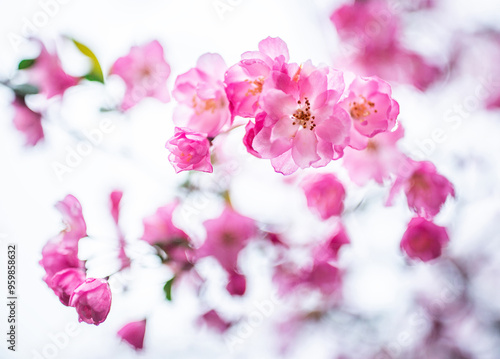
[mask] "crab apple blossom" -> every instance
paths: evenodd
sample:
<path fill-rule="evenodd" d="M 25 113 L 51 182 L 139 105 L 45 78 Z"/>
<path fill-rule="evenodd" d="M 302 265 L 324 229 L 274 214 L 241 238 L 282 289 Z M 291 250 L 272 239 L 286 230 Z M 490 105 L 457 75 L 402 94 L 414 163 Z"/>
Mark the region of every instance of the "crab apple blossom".
<path fill-rule="evenodd" d="M 104 279 L 88 278 L 75 289 L 70 299 L 70 306 L 75 307 L 79 316 L 79 321 L 97 325 L 105 321 L 110 310 L 112 297 L 110 288 L 108 282 Z"/>
<path fill-rule="evenodd" d="M 268 37 L 260 42 L 258 46 L 259 51 L 253 51 L 245 52 L 241 57 L 241 61 L 229 68 L 225 75 L 226 92 L 230 104 L 230 108 L 233 116 L 254 117 L 258 113 L 260 96 L 263 90 L 264 83 L 271 74 L 274 68 L 279 68 L 290 59 L 287 46 L 285 42 L 279 38 L 274 38 Z"/>
<path fill-rule="evenodd" d="M 342 105 L 350 115 L 353 123 L 353 131 L 355 131 L 363 136 L 371 138 L 377 134 L 391 129 L 395 126 L 397 117 L 399 114 L 399 104 L 391 97 L 392 93 L 390 85 L 377 77 L 356 77 L 354 81 L 349 86 L 346 97 L 341 101 Z M 353 147 L 360 149 L 357 145 Z"/>
<path fill-rule="evenodd" d="M 343 164 L 353 182 L 360 186 L 367 184 L 371 179 L 377 183 L 381 184 L 393 174 L 397 173 L 398 167 L 404 159 L 403 153 L 398 150 L 397 143 L 404 135 L 404 129 L 400 123 L 394 131 L 387 131 L 379 134 L 367 140 L 366 148 L 362 150 L 356 150 L 348 147 L 344 153 Z"/>
<path fill-rule="evenodd" d="M 87 236 L 86 230 L 87 230 L 85 221 L 83 216 L 82 209 L 81 205 L 77 198 L 72 195 L 67 195 L 63 200 L 58 202 L 55 206 L 59 211 L 62 215 L 66 228 L 63 232 L 64 232 L 64 240 L 72 243 L 76 245 L 80 239 Z"/>
<path fill-rule="evenodd" d="M 333 159 L 340 158 L 349 140 L 350 120 L 348 115 L 337 103 L 344 89 L 343 74 L 339 71 L 326 67 L 316 68 L 309 61 L 302 65 L 290 64 L 272 74 L 277 79 L 274 86 L 264 91 L 261 96 L 261 107 L 265 115 L 257 115 L 254 131 L 255 133 L 251 146 L 262 158 L 271 159 L 271 163 L 276 171 L 285 175 L 295 172 L 298 168 L 317 167 L 323 167 Z M 256 128 L 261 128 L 257 133 Z"/>
<path fill-rule="evenodd" d="M 42 42 L 37 40 L 41 47 L 41 51 L 39 55 L 35 60 L 34 64 L 26 70 L 29 79 L 29 83 L 34 85 L 39 89 L 39 93 L 44 95 L 49 99 L 55 96 L 62 95 L 69 88 L 78 84 L 79 83 L 79 79 L 69 75 L 63 70 L 59 57 L 56 53 L 52 54 L 48 52 L 48 51 Z"/>
<path fill-rule="evenodd" d="M 211 173 L 213 172 L 213 168 L 210 157 L 210 143 L 206 136 L 190 130 L 186 128 L 180 128 L 176 127 L 174 135 L 166 144 L 166 148 L 170 151 L 169 160 L 177 173 L 188 170 L 194 170 Z"/>
<path fill-rule="evenodd" d="M 193 247 L 187 234 L 173 224 L 172 220 L 173 214 L 179 203 L 173 202 L 165 206 L 158 208 L 154 215 L 147 217 L 143 220 L 144 231 L 141 239 L 153 246 L 156 246 L 166 253 L 166 262 L 178 269 L 186 269 L 191 267 Z"/>
<path fill-rule="evenodd" d="M 409 222 L 408 227 L 403 236 L 400 244 L 402 251 L 408 255 L 408 257 L 426 262 L 440 257 L 444 246 L 450 241 L 445 227 L 439 226 L 421 217 L 416 217 Z"/>
<path fill-rule="evenodd" d="M 12 104 L 14 111 L 13 123 L 16 129 L 22 133 L 25 137 L 26 141 L 26 145 L 31 146 L 35 146 L 38 142 L 44 138 L 44 133 L 41 122 L 42 118 L 41 114 L 33 111 L 27 107 L 23 99 L 16 97 Z"/>
<path fill-rule="evenodd" d="M 432 163 L 427 161 L 417 162 L 409 160 L 411 170 L 400 174 L 394 183 L 389 196 L 387 204 L 391 204 L 394 196 L 402 189 L 403 189 L 407 199 L 408 206 L 418 215 L 430 219 L 437 215 L 448 197 L 449 196 L 455 196 L 454 186 L 447 178 L 437 172 L 436 168 Z"/>
<path fill-rule="evenodd" d="M 205 241 L 197 251 L 197 256 L 200 258 L 210 256 L 214 257 L 229 274 L 234 274 L 237 268 L 237 262 L 239 253 L 246 245 L 249 239 L 253 237 L 257 232 L 257 228 L 254 220 L 238 213 L 227 205 L 226 207 L 218 218 L 208 220 L 203 223 L 207 233 Z"/>
<path fill-rule="evenodd" d="M 144 345 L 144 341 L 146 325 L 146 319 L 143 320 L 131 322 L 123 326 L 117 333 L 120 338 L 129 344 L 136 350 L 142 350 Z"/>
<path fill-rule="evenodd" d="M 233 119 L 229 107 L 229 102 L 225 93 L 224 80 L 224 75 L 227 69 L 227 65 L 219 54 L 208 53 L 201 56 L 198 60 L 195 68 L 191 69 L 187 72 L 178 76 L 175 82 L 173 93 L 174 98 L 178 101 L 178 106 L 175 108 L 173 118 L 175 124 L 180 127 L 185 127 L 204 134 L 209 137 L 214 137 L 226 126 L 231 124 Z"/>
<path fill-rule="evenodd" d="M 325 173 L 323 174 L 316 174 L 307 176 L 302 183 L 302 188 L 307 199 L 307 204 L 310 209 L 319 215 L 320 218 L 324 220 L 328 219 L 334 216 L 340 216 L 344 208 L 344 200 L 346 195 L 344 187 L 334 174 Z"/>
<path fill-rule="evenodd" d="M 86 278 L 86 274 L 84 270 L 80 268 L 68 268 L 62 270 L 58 272 L 52 277 L 51 282 L 51 288 L 54 292 L 59 298 L 64 305 L 69 306 L 69 302 L 70 298 L 74 291 L 80 284 L 84 282 Z"/>
<path fill-rule="evenodd" d="M 170 95 L 166 83 L 171 72 L 169 64 L 165 61 L 163 48 L 159 42 L 155 40 L 141 46 L 135 46 L 131 48 L 129 54 L 116 60 L 111 69 L 110 73 L 121 77 L 125 83 L 126 89 L 121 105 L 121 109 L 125 111 L 131 108 L 147 97 L 155 98 L 164 103 L 170 102 Z"/>
<path fill-rule="evenodd" d="M 46 273 L 44 280 L 48 286 L 52 288 L 52 280 L 55 274 L 62 270 L 73 268 L 84 269 L 84 264 L 78 257 L 78 247 L 63 240 L 63 233 L 58 236 L 48 241 L 42 249 L 42 258 L 39 263 L 44 269 Z"/>

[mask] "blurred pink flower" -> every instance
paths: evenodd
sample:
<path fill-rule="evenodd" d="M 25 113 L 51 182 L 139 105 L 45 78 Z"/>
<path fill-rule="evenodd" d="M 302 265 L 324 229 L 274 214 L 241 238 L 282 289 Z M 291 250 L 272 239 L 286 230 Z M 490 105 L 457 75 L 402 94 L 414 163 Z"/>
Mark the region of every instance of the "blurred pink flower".
<path fill-rule="evenodd" d="M 111 291 L 108 282 L 104 279 L 87 278 L 86 280 L 75 289 L 70 299 L 70 306 L 75 307 L 79 316 L 79 321 L 97 325 L 105 321 L 110 310 L 111 304 Z"/>
<path fill-rule="evenodd" d="M 241 274 L 236 271 L 232 271 L 229 275 L 229 280 L 226 289 L 232 296 L 243 296 L 246 290 L 246 280 L 245 276 Z"/>
<path fill-rule="evenodd" d="M 350 123 L 348 115 L 337 103 L 344 89 L 343 76 L 341 72 L 327 67 L 316 68 L 309 61 L 302 65 L 290 64 L 275 72 L 271 75 L 276 78 L 275 86 L 264 91 L 261 95 L 260 106 L 266 115 L 257 116 L 255 127 L 253 130 L 255 134 L 251 144 L 247 141 L 247 148 L 249 144 L 262 158 L 270 159 L 275 171 L 287 175 L 293 173 L 299 168 L 316 167 L 323 167 L 332 160 L 342 157 L 344 147 L 348 144 Z"/>
<path fill-rule="evenodd" d="M 303 282 L 308 286 L 315 289 L 319 290 L 323 294 L 328 296 L 335 293 L 339 291 L 341 287 L 341 272 L 338 267 L 328 262 L 324 261 L 315 261 L 311 269 L 305 272 Z"/>
<path fill-rule="evenodd" d="M 135 46 L 131 48 L 129 54 L 116 60 L 111 69 L 110 73 L 118 75 L 124 80 L 126 87 L 126 91 L 121 106 L 122 110 L 127 110 L 131 108 L 147 97 L 155 98 L 164 103 L 170 102 L 170 95 L 166 83 L 171 71 L 169 66 L 164 57 L 164 49 L 156 39 L 147 44 L 140 46 Z"/>
<path fill-rule="evenodd" d="M 368 140 L 366 148 L 362 150 L 358 150 L 351 148 L 346 149 L 343 159 L 343 163 L 352 181 L 360 186 L 367 184 L 371 179 L 380 184 L 391 177 L 389 176 L 398 172 L 398 168 L 404 159 L 404 155 L 397 149 L 396 142 L 404 136 L 404 129 L 399 123 L 397 129 L 392 132 L 388 131 L 379 134 Z"/>
<path fill-rule="evenodd" d="M 174 135 L 166 144 L 166 148 L 170 151 L 169 160 L 175 169 L 176 173 L 188 170 L 195 170 L 212 173 L 213 169 L 210 157 L 210 144 L 206 136 L 189 130 L 190 129 L 176 127 Z"/>
<path fill-rule="evenodd" d="M 55 96 L 61 95 L 70 87 L 77 85 L 79 81 L 79 79 L 65 73 L 61 65 L 60 59 L 55 53 L 53 54 L 49 53 L 43 43 L 37 40 L 41 47 L 41 51 L 39 55 L 35 60 L 34 64 L 26 70 L 29 78 L 29 83 L 34 85 L 39 89 L 39 93 L 44 94 L 47 98 L 51 98 Z"/>
<path fill-rule="evenodd" d="M 342 105 L 349 113 L 353 123 L 353 129 L 363 136 L 370 138 L 381 132 L 389 131 L 395 126 L 397 117 L 399 113 L 399 104 L 391 97 L 392 93 L 390 85 L 386 82 L 376 77 L 370 77 L 366 78 L 360 77 L 356 77 L 349 87 L 347 97 L 340 101 Z M 358 148 L 358 146 L 353 147 Z"/>
<path fill-rule="evenodd" d="M 345 245 L 350 243 L 350 241 L 344 226 L 341 224 L 335 232 L 329 237 L 327 241 L 318 246 L 313 253 L 313 257 L 314 257 L 316 261 L 326 261 L 324 262 L 333 261 L 337 261 L 340 249 Z"/>
<path fill-rule="evenodd" d="M 59 298 L 64 305 L 69 306 L 70 298 L 74 291 L 79 285 L 85 281 L 86 277 L 85 271 L 81 268 L 68 268 L 58 271 L 52 278 L 50 287 Z"/>
<path fill-rule="evenodd" d="M 23 99 L 17 98 L 13 101 L 12 105 L 15 111 L 13 121 L 14 125 L 18 131 L 22 132 L 26 139 L 26 145 L 31 146 L 35 146 L 38 142 L 44 138 L 44 133 L 41 122 L 42 117 L 41 114 L 33 111 L 27 107 Z"/>
<path fill-rule="evenodd" d="M 173 118 L 176 125 L 180 127 L 185 127 L 197 132 L 203 133 L 210 137 L 214 137 L 226 126 L 232 124 L 232 117 L 229 108 L 229 102 L 226 95 L 223 81 L 227 66 L 221 56 L 217 54 L 208 53 L 201 56 L 198 60 L 195 68 L 191 69 L 187 72 L 178 76 L 176 80 L 173 92 L 173 96 L 179 103 L 174 112 Z"/>
<path fill-rule="evenodd" d="M 84 263 L 78 259 L 78 247 L 63 240 L 63 233 L 58 236 L 48 241 L 42 249 L 42 258 L 39 263 L 44 269 L 46 273 L 44 280 L 49 287 L 53 288 L 52 280 L 54 275 L 60 271 L 70 268 L 84 269 Z"/>
<path fill-rule="evenodd" d="M 143 349 L 145 333 L 146 325 L 146 319 L 143 320 L 131 322 L 123 326 L 117 333 L 120 338 L 128 343 L 136 350 L 141 350 Z"/>
<path fill-rule="evenodd" d="M 448 179 L 437 172 L 436 168 L 432 163 L 427 161 L 417 162 L 410 160 L 411 170 L 398 176 L 391 190 L 387 204 L 391 204 L 394 196 L 403 188 L 407 198 L 408 206 L 418 215 L 426 218 L 431 219 L 438 214 L 442 206 L 450 195 L 454 197 L 455 193 L 454 187 Z"/>
<path fill-rule="evenodd" d="M 172 221 L 173 214 L 178 204 L 176 201 L 165 206 L 158 208 L 154 215 L 144 218 L 143 222 L 144 228 L 144 232 L 141 239 L 154 246 L 155 245 L 165 252 L 167 256 L 166 262 L 173 266 L 175 271 L 190 268 L 193 259 L 191 254 L 193 250 L 190 239 L 186 233 L 174 225 Z"/>
<path fill-rule="evenodd" d="M 82 238 L 87 236 L 86 229 L 86 224 L 83 216 L 82 209 L 81 205 L 77 198 L 72 195 L 68 195 L 61 201 L 57 202 L 55 206 L 58 211 L 62 214 L 64 224 L 66 225 L 66 229 L 64 231 L 64 241 L 77 245 L 78 241 Z"/>
<path fill-rule="evenodd" d="M 208 326 L 214 329 L 220 333 L 222 334 L 223 333 L 229 329 L 232 325 L 232 323 L 224 320 L 220 316 L 214 309 L 211 310 L 203 314 L 200 318 L 200 323 L 204 323 Z"/>
<path fill-rule="evenodd" d="M 258 111 L 260 96 L 263 90 L 264 84 L 274 68 L 279 68 L 289 60 L 288 48 L 285 42 L 279 38 L 274 38 L 268 37 L 260 42 L 258 46 L 259 51 L 255 51 L 245 52 L 241 57 L 241 61 L 229 68 L 225 75 L 226 92 L 230 103 L 231 112 L 233 116 L 254 117 Z"/>
<path fill-rule="evenodd" d="M 210 256 L 214 257 L 230 275 L 234 275 L 237 268 L 237 261 L 239 253 L 246 245 L 249 239 L 255 235 L 257 230 L 256 225 L 253 219 L 243 216 L 227 206 L 218 218 L 208 220 L 203 223 L 207 233 L 206 239 L 202 246 L 198 249 L 197 254 L 199 258 Z"/>
<path fill-rule="evenodd" d="M 307 176 L 303 181 L 301 185 L 307 200 L 307 204 L 310 209 L 317 214 L 318 214 L 321 219 L 325 220 L 334 216 L 340 216 L 344 208 L 344 200 L 346 195 L 344 187 L 334 174 L 325 173 L 323 174 L 315 174 Z"/>
<path fill-rule="evenodd" d="M 439 257 L 441 255 L 443 247 L 448 243 L 449 239 L 446 228 L 437 225 L 421 217 L 416 217 L 409 222 L 408 227 L 403 236 L 401 242 L 401 248 L 411 259 L 419 259 L 422 261 L 426 262 Z"/>
<path fill-rule="evenodd" d="M 120 208 L 120 204 L 123 194 L 123 192 L 119 190 L 111 191 L 110 198 L 111 209 L 111 214 L 115 223 L 116 228 L 117 232 L 119 245 L 119 249 L 118 258 L 120 262 L 120 270 L 126 268 L 130 267 L 131 261 L 127 255 L 125 250 L 126 242 L 121 228 L 119 225 Z"/>

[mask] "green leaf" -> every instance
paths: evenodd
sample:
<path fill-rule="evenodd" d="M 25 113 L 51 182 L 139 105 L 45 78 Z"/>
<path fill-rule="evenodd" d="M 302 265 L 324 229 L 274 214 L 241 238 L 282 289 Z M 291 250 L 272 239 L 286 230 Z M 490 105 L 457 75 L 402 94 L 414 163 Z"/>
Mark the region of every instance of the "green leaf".
<path fill-rule="evenodd" d="M 35 63 L 36 59 L 25 59 L 19 62 L 18 69 L 21 70 L 26 69 L 30 67 Z"/>
<path fill-rule="evenodd" d="M 163 289 L 165 293 L 166 297 L 167 300 L 170 301 L 172 300 L 171 292 L 172 290 L 172 285 L 176 277 L 175 276 L 166 282 L 166 283 Z"/>
<path fill-rule="evenodd" d="M 86 46 L 74 39 L 71 40 L 82 54 L 89 58 L 91 61 L 92 66 L 91 71 L 86 75 L 82 77 L 90 81 L 94 81 L 104 83 L 104 78 L 103 74 L 102 69 L 98 60 L 94 53 Z"/>
<path fill-rule="evenodd" d="M 36 87 L 32 85 L 28 84 L 24 84 L 20 85 L 10 86 L 12 90 L 16 93 L 16 95 L 23 97 L 27 95 L 31 95 L 39 93 L 39 89 Z"/>

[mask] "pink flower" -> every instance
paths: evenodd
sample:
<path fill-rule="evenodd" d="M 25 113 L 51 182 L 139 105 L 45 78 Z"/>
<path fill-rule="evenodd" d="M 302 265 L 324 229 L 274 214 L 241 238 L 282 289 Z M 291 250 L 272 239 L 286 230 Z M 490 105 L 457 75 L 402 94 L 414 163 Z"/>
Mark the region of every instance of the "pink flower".
<path fill-rule="evenodd" d="M 257 116 L 255 129 L 262 128 L 254 136 L 251 146 L 261 157 L 270 159 L 273 166 L 276 171 L 286 175 L 293 173 L 299 168 L 316 167 L 323 167 L 332 160 L 342 157 L 344 147 L 348 144 L 349 138 L 350 121 L 347 113 L 340 107 L 336 105 L 344 89 L 343 76 L 341 72 L 328 68 L 317 68 L 308 62 L 299 67 L 295 64 L 290 64 L 273 73 L 275 86 L 264 91 L 261 96 L 261 106 L 266 115 Z"/>
<path fill-rule="evenodd" d="M 26 70 L 29 76 L 29 82 L 37 87 L 38 87 L 40 93 L 45 95 L 48 99 L 58 95 L 62 95 L 68 88 L 77 85 L 79 81 L 79 79 L 65 73 L 61 65 L 59 57 L 55 53 L 53 54 L 49 53 L 44 45 L 40 41 L 36 41 L 40 43 L 41 49 L 40 55 L 36 59 L 34 64 Z"/>
<path fill-rule="evenodd" d="M 192 248 L 191 242 L 187 234 L 173 224 L 172 219 L 174 211 L 178 204 L 176 201 L 163 207 L 158 208 L 155 214 L 143 219 L 144 231 L 142 239 L 153 246 L 157 246 L 166 253 L 167 257 L 166 262 L 175 266 L 175 268 L 182 269 L 191 267 L 192 255 L 191 256 Z"/>
<path fill-rule="evenodd" d="M 86 280 L 75 289 L 70 299 L 70 306 L 75 307 L 79 316 L 79 321 L 97 325 L 105 321 L 110 310 L 111 304 L 111 291 L 108 282 L 104 279 L 87 278 Z"/>
<path fill-rule="evenodd" d="M 63 201 L 59 201 L 55 206 L 63 216 L 63 221 L 67 228 L 64 231 L 64 240 L 77 246 L 78 240 L 82 238 L 87 236 L 86 229 L 86 225 L 85 221 L 83 217 L 82 208 L 80 202 L 72 195 L 67 195 Z"/>
<path fill-rule="evenodd" d="M 208 326 L 214 329 L 220 333 L 222 334 L 223 333 L 229 329 L 232 325 L 232 323 L 224 320 L 220 316 L 214 309 L 211 310 L 203 314 L 200 318 L 200 323 L 204 323 Z"/>
<path fill-rule="evenodd" d="M 306 285 L 312 288 L 319 290 L 322 294 L 326 295 L 330 295 L 338 292 L 341 287 L 341 272 L 339 268 L 334 265 L 324 261 L 315 261 L 312 268 L 304 274 L 304 278 L 303 280 Z"/>
<path fill-rule="evenodd" d="M 313 255 L 316 261 L 325 261 L 323 262 L 332 261 L 336 261 L 340 250 L 343 246 L 350 243 L 350 241 L 346 231 L 343 225 L 340 225 L 334 234 L 330 236 L 326 242 L 317 247 Z"/>
<path fill-rule="evenodd" d="M 408 206 L 418 215 L 430 219 L 437 215 L 448 196 L 455 196 L 454 186 L 445 177 L 438 173 L 435 166 L 430 162 L 425 161 L 421 162 L 417 162 L 409 160 L 409 163 L 412 167 L 409 172 L 400 174 L 396 180 L 391 190 L 387 204 L 391 205 L 394 196 L 402 187 L 407 197 Z"/>
<path fill-rule="evenodd" d="M 253 149 L 253 142 L 257 133 L 263 129 L 264 123 L 263 119 L 264 119 L 266 115 L 263 111 L 262 113 L 258 114 L 255 120 L 255 124 L 250 120 L 245 127 L 245 134 L 243 140 L 243 142 L 248 152 L 256 157 L 261 158 L 261 156 L 258 152 Z"/>
<path fill-rule="evenodd" d="M 382 0 L 371 0 L 369 1 L 356 1 L 351 4 L 347 4 L 340 7 L 333 12 L 330 19 L 333 22 L 342 41 L 349 42 L 355 48 L 367 51 L 374 48 L 378 49 L 390 47 L 397 42 L 401 34 L 400 20 L 389 7 L 388 1 Z"/>
<path fill-rule="evenodd" d="M 358 77 L 351 83 L 347 92 L 349 94 L 341 102 L 344 108 L 348 111 L 353 122 L 353 129 L 363 136 L 372 137 L 381 132 L 389 131 L 395 126 L 397 117 L 399 113 L 399 105 L 391 96 L 392 91 L 390 85 L 386 82 L 376 77 L 370 77 L 366 78 Z"/>
<path fill-rule="evenodd" d="M 235 271 L 234 271 L 230 273 L 229 277 L 229 281 L 226 287 L 227 291 L 233 296 L 243 296 L 246 290 L 246 280 L 245 276 Z"/>
<path fill-rule="evenodd" d="M 176 125 L 180 127 L 185 127 L 197 132 L 203 133 L 210 137 L 214 137 L 226 126 L 232 124 L 232 117 L 229 108 L 229 102 L 226 95 L 224 85 L 224 74 L 227 68 L 226 64 L 220 55 L 216 54 L 204 54 L 198 60 L 195 68 L 191 69 L 187 72 L 178 76 L 176 80 L 173 95 L 179 104 L 175 110 L 173 118 Z"/>
<path fill-rule="evenodd" d="M 78 259 L 78 249 L 76 246 L 70 245 L 63 240 L 63 233 L 57 237 L 47 242 L 42 250 L 42 258 L 39 263 L 44 269 L 46 273 L 44 280 L 49 287 L 53 288 L 52 280 L 55 274 L 63 270 L 71 268 L 84 269 L 84 263 Z"/>
<path fill-rule="evenodd" d="M 421 217 L 416 217 L 409 222 L 408 227 L 403 236 L 401 242 L 401 248 L 411 259 L 419 259 L 422 261 L 426 262 L 439 257 L 441 255 L 443 247 L 448 243 L 449 239 L 446 228 L 437 225 Z"/>
<path fill-rule="evenodd" d="M 146 324 L 146 319 L 138 321 L 131 322 L 123 326 L 117 333 L 120 338 L 128 343 L 136 350 L 142 350 L 143 348 L 145 334 Z"/>
<path fill-rule="evenodd" d="M 122 110 L 128 110 L 147 97 L 155 98 L 164 103 L 170 102 L 170 95 L 166 83 L 170 73 L 170 67 L 164 57 L 164 52 L 163 48 L 159 42 L 155 40 L 147 44 L 140 46 L 135 46 L 131 48 L 129 54 L 116 60 L 111 69 L 110 73 L 118 75 L 124 80 L 126 87 L 126 91 L 121 106 Z"/>
<path fill-rule="evenodd" d="M 51 282 L 51 288 L 54 292 L 59 298 L 64 305 L 69 306 L 70 298 L 74 291 L 79 285 L 85 281 L 86 275 L 84 270 L 80 268 L 67 268 L 69 269 L 64 269 L 58 272 L 52 277 Z"/>
<path fill-rule="evenodd" d="M 380 184 L 389 179 L 391 174 L 397 173 L 398 167 L 404 159 L 404 155 L 399 151 L 396 145 L 398 140 L 402 138 L 404 134 L 403 128 L 400 123 L 397 129 L 392 132 L 386 131 L 368 139 L 366 148 L 362 150 L 357 150 L 350 148 L 346 149 L 343 159 L 343 163 L 352 181 L 358 185 L 362 186 L 368 183 L 371 179 Z"/>
<path fill-rule="evenodd" d="M 260 51 L 253 51 L 244 53 L 240 62 L 229 68 L 225 75 L 226 91 L 230 104 L 231 111 L 233 116 L 254 117 L 258 111 L 260 96 L 263 90 L 264 84 L 271 73 L 274 67 L 279 67 L 289 60 L 288 48 L 284 41 L 279 38 L 274 38 L 268 37 L 260 42 L 258 47 Z"/>
<path fill-rule="evenodd" d="M 210 144 L 206 136 L 189 130 L 189 129 L 176 127 L 174 136 L 166 142 L 166 147 L 171 153 L 169 156 L 169 160 L 175 168 L 176 173 L 188 170 L 195 170 L 212 173 L 213 169 L 210 157 Z"/>
<path fill-rule="evenodd" d="M 342 184 L 335 175 L 327 173 L 329 174 L 320 174 L 310 175 L 303 180 L 302 185 L 307 200 L 307 204 L 309 208 L 320 216 L 324 220 L 325 220 L 334 216 L 340 216 L 344 208 L 344 200 L 346 195 L 345 190 Z"/>
<path fill-rule="evenodd" d="M 17 98 L 13 101 L 12 105 L 15 111 L 13 122 L 17 130 L 23 133 L 26 139 L 26 145 L 31 146 L 35 146 L 38 142 L 44 138 L 44 132 L 41 123 L 41 114 L 33 111 L 27 107 L 23 99 Z"/>
<path fill-rule="evenodd" d="M 206 230 L 207 234 L 206 240 L 198 250 L 198 258 L 209 256 L 214 257 L 229 274 L 233 275 L 237 269 L 237 260 L 239 252 L 245 247 L 249 239 L 256 234 L 256 226 L 253 219 L 243 216 L 236 212 L 231 207 L 226 207 L 222 213 L 218 218 L 205 221 L 203 224 Z"/>

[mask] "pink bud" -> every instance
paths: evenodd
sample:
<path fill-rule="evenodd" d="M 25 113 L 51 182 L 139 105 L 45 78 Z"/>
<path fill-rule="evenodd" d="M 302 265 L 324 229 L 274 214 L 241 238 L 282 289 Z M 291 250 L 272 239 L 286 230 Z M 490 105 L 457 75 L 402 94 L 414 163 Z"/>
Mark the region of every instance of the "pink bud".
<path fill-rule="evenodd" d="M 111 291 L 108 282 L 104 279 L 88 278 L 76 288 L 70 300 L 70 306 L 75 307 L 78 313 L 80 322 L 84 321 L 89 324 L 93 324 L 98 325 L 105 321 L 110 310 L 111 302 Z"/>
<path fill-rule="evenodd" d="M 227 291 L 233 296 L 243 296 L 246 290 L 246 280 L 245 276 L 236 272 L 232 272 L 229 277 L 229 281 L 226 287 Z"/>
<path fill-rule="evenodd" d="M 333 216 L 338 216 L 342 213 L 344 206 L 345 190 L 341 182 L 332 174 L 316 174 L 306 178 L 302 185 L 306 196 L 308 207 L 318 214 L 323 220 L 325 220 Z"/>
<path fill-rule="evenodd" d="M 166 142 L 166 147 L 171 153 L 169 156 L 169 160 L 177 173 L 186 170 L 195 170 L 212 173 L 213 169 L 210 159 L 210 143 L 206 137 L 198 133 L 185 129 L 176 127 L 174 136 Z"/>
<path fill-rule="evenodd" d="M 79 268 L 70 268 L 59 271 L 53 277 L 51 281 L 51 287 L 60 300 L 64 305 L 69 306 L 70 298 L 74 291 L 79 285 L 85 281 L 85 271 Z"/>
<path fill-rule="evenodd" d="M 416 217 L 411 220 L 405 233 L 401 241 L 401 248 L 411 259 L 419 259 L 422 261 L 426 262 L 439 257 L 442 253 L 442 249 L 447 243 L 449 239 L 446 228 L 437 225 L 421 217 Z"/>
<path fill-rule="evenodd" d="M 135 350 L 139 350 L 143 349 L 144 340 L 146 325 L 146 319 L 143 320 L 129 323 L 122 327 L 117 333 L 120 338 L 130 344 Z"/>

